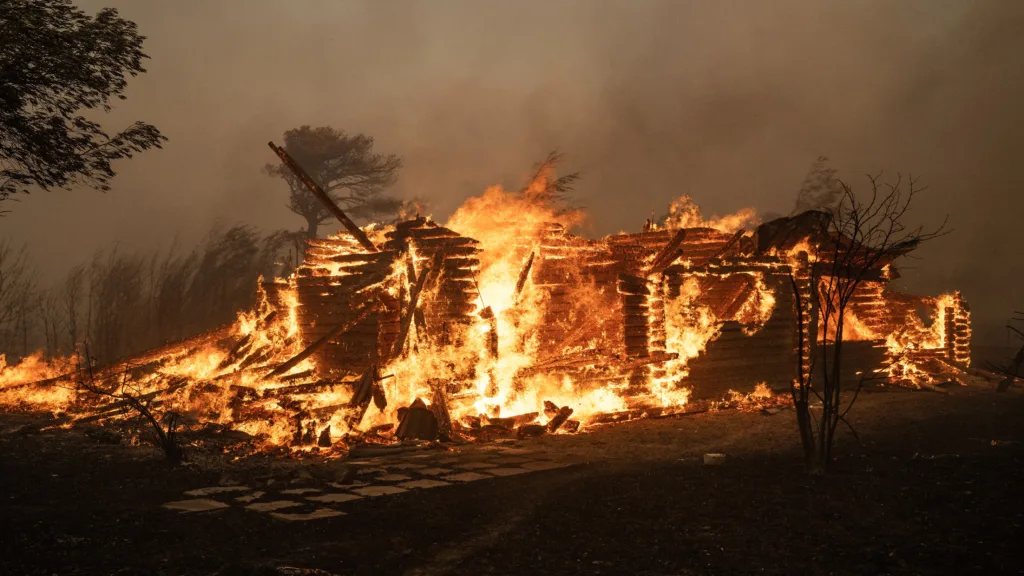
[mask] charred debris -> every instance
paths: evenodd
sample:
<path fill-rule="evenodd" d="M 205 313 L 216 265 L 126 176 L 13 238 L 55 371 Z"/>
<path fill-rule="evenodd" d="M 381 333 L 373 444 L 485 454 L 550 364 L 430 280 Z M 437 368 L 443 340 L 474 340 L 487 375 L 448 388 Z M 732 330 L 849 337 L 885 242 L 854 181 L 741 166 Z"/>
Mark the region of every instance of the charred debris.
<path fill-rule="evenodd" d="M 828 262 L 818 261 L 816 247 L 835 240 L 822 236 L 819 211 L 775 220 L 751 228 L 714 226 L 659 227 L 649 222 L 642 232 L 591 240 L 571 234 L 564 224 L 524 213 L 499 244 L 482 242 L 419 215 L 391 226 L 358 227 L 280 147 L 269 146 L 344 226 L 346 233 L 308 241 L 304 261 L 289 278 L 263 280 L 257 287 L 257 306 L 234 324 L 105 367 L 92 366 L 81 354 L 62 362 L 7 367 L 1 403 L 45 407 L 62 414 L 61 423 L 86 424 L 125 417 L 125 407 L 143 405 L 147 414 L 173 415 L 176 425 L 210 431 L 236 430 L 265 448 L 345 454 L 361 446 L 403 445 L 576 432 L 588 426 L 661 415 L 687 413 L 744 401 L 778 402 L 796 377 L 807 373 L 814 346 L 829 346 L 828 327 L 799 323 L 792 281 L 827 275 Z M 863 382 L 866 373 L 874 384 L 934 388 L 970 377 L 970 311 L 960 293 L 933 298 L 900 293 L 888 285 L 899 273 L 887 260 L 868 270 L 848 308 L 845 369 L 851 382 Z M 795 286 L 808 295 L 815 287 L 803 280 Z"/>

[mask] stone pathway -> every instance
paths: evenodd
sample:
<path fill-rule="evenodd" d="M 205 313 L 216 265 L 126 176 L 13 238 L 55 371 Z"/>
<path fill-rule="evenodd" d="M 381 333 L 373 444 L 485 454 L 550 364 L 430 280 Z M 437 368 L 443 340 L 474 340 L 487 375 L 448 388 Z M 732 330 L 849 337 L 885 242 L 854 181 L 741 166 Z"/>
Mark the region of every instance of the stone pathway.
<path fill-rule="evenodd" d="M 359 500 L 385 497 L 412 491 L 446 487 L 484 480 L 503 481 L 507 477 L 567 467 L 573 464 L 561 456 L 561 461 L 556 461 L 554 455 L 527 448 L 495 445 L 469 446 L 460 453 L 427 451 L 353 460 L 346 463 L 357 468 L 352 483 L 323 482 L 319 484 L 312 480 L 299 487 L 281 481 L 253 487 L 238 485 L 207 487 L 184 491 L 185 499 L 164 504 L 164 508 L 186 513 L 222 510 L 232 507 L 241 507 L 250 512 L 264 513 L 283 521 L 305 521 L 346 515 L 344 503 Z"/>

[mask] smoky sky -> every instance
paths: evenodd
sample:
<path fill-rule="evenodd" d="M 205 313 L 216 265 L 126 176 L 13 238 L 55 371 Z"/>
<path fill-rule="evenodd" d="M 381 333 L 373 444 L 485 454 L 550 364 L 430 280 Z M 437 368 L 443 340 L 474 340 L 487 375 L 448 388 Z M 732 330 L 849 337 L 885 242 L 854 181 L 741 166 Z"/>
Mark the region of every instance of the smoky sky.
<path fill-rule="evenodd" d="M 190 247 L 217 221 L 249 223 L 266 230 L 302 227 L 303 221 L 286 210 L 284 186 L 260 171 L 273 157 L 265 143 L 302 124 L 327 125 L 375 136 L 379 151 L 399 153 L 406 161 L 395 194 L 425 197 L 434 216 L 442 221 L 466 198 L 493 184 L 520 186 L 534 163 L 556 148 L 566 154 L 564 169 L 583 172 L 578 199 L 591 215 L 584 232 L 590 235 L 639 230 L 646 217 L 663 212 L 671 198 L 690 193 L 709 216 L 752 206 L 760 212 L 788 213 L 810 163 L 825 154 L 857 191 L 865 188 L 864 173 L 912 174 L 928 185 L 910 219 L 931 226 L 948 216 L 953 233 L 925 246 L 905 268 L 899 287 L 930 295 L 959 287 L 972 304 L 979 332 L 993 337 L 999 321 L 1024 305 L 1020 219 L 1024 178 L 1017 164 L 1024 149 L 1024 67 L 1024 3 L 1016 1 L 886 0 L 563 1 L 395 0 L 200 1 L 93 0 L 78 3 L 89 12 L 113 5 L 147 36 L 148 73 L 130 81 L 126 99 L 103 122 L 112 129 L 139 119 L 155 124 L 171 139 L 164 148 L 120 163 L 111 193 L 82 190 L 33 194 L 7 206 L 13 212 L 0 221 L 3 237 L 28 246 L 44 277 L 52 278 L 115 242 L 123 249 L 149 251 L 176 241 Z"/>

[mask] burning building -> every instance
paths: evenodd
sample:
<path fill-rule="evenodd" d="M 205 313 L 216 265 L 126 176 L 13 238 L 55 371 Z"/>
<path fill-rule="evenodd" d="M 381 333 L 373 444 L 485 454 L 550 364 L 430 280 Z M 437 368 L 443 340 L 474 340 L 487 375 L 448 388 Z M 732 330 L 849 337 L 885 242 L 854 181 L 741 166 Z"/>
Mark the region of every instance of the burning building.
<path fill-rule="evenodd" d="M 706 221 L 686 198 L 676 203 L 665 222 L 595 240 L 570 233 L 582 215 L 549 206 L 540 187 L 512 195 L 496 187 L 464 204 L 444 226 L 421 215 L 389 226 L 357 227 L 334 205 L 347 232 L 309 241 L 303 263 L 287 278 L 267 280 L 259 285 L 257 303 L 235 325 L 110 366 L 82 369 L 82 358 L 44 364 L 32 358 L 1 373 L 0 398 L 4 404 L 28 403 L 66 411 L 79 421 L 117 417 L 121 408 L 145 398 L 147 409 L 187 415 L 195 422 L 237 428 L 273 446 L 347 445 L 357 440 L 431 439 L 465 435 L 550 433 L 649 415 L 683 412 L 699 401 L 787 389 L 810 370 L 816 346 L 830 346 L 831 327 L 808 321 L 818 283 L 832 275 L 817 211 L 758 224 L 752 211 Z M 888 285 L 899 273 L 887 258 L 862 271 L 857 290 L 844 309 L 844 378 L 854 383 L 869 378 L 916 386 L 964 369 L 970 362 L 970 314 L 959 293 L 932 298 L 900 293 Z"/>

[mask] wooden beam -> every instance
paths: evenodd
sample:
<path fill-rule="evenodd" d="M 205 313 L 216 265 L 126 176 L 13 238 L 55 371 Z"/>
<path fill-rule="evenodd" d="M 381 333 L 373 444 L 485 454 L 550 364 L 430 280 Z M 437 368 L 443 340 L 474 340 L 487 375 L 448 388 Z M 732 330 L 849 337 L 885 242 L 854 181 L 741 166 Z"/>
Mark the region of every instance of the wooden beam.
<path fill-rule="evenodd" d="M 709 258 L 709 260 L 715 260 L 721 257 L 731 248 L 742 238 L 746 231 L 740 228 L 733 236 L 722 248 Z"/>
<path fill-rule="evenodd" d="M 675 235 L 662 249 L 655 257 L 646 275 L 649 275 L 661 272 L 679 258 L 682 253 L 680 246 L 685 240 L 687 233 L 687 229 L 680 229 Z"/>
<path fill-rule="evenodd" d="M 312 180 L 308 174 L 299 166 L 283 148 L 277 146 L 272 142 L 268 142 L 269 147 L 279 156 L 282 161 L 295 175 L 302 183 L 343 225 L 368 252 L 378 252 L 379 250 L 366 235 L 334 202 L 324 190 Z"/>
<path fill-rule="evenodd" d="M 391 351 L 390 358 L 395 358 L 400 354 L 407 338 L 410 327 L 415 315 L 419 297 L 425 285 L 428 278 L 440 269 L 440 265 L 443 261 L 443 252 L 439 251 L 434 256 L 431 266 L 421 270 L 410 294 L 410 298 L 408 307 L 401 319 L 399 333 Z"/>

